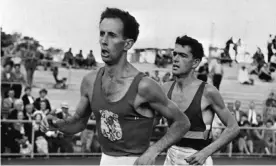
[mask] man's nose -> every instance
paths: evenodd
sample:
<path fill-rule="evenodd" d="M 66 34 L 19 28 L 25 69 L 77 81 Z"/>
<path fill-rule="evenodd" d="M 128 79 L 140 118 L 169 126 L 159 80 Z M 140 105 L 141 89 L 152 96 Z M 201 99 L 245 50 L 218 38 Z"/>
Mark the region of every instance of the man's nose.
<path fill-rule="evenodd" d="M 177 55 L 173 57 L 173 62 L 175 63 L 179 62 L 179 56 Z"/>
<path fill-rule="evenodd" d="M 103 45 L 107 45 L 107 35 L 103 35 L 102 37 L 101 35 L 101 44 Z"/>

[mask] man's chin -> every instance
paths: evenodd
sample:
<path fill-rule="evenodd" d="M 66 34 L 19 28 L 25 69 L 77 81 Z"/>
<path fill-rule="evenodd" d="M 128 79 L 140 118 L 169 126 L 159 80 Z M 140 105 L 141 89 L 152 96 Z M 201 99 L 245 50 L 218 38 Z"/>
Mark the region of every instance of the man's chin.
<path fill-rule="evenodd" d="M 174 71 L 173 69 L 172 74 L 175 76 L 177 76 L 181 74 L 177 71 Z"/>

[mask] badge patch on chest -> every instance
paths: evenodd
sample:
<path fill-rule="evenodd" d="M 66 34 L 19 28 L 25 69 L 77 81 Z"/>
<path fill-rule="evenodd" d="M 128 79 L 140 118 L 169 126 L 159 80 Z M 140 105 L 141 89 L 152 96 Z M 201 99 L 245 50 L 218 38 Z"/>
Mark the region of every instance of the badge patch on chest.
<path fill-rule="evenodd" d="M 101 133 L 102 133 L 104 137 L 108 138 L 110 141 L 114 141 L 122 139 L 122 130 L 118 120 L 118 115 L 111 112 L 107 110 L 102 110 L 98 111 L 101 113 Z"/>

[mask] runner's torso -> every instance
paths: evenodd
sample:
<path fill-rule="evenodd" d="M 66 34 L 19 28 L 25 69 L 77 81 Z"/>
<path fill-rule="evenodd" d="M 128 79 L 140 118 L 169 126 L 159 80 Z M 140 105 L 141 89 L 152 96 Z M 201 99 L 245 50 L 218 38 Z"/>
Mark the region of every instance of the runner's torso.
<path fill-rule="evenodd" d="M 186 87 L 182 91 L 176 86 L 177 82 L 172 82 L 169 88 L 168 93 L 168 98 L 175 102 L 183 112 L 187 115 L 189 119 L 191 124 L 190 131 L 186 133 L 184 137 L 175 145 L 177 146 L 184 147 L 188 147 L 192 148 L 196 150 L 200 150 L 207 146 L 211 143 L 211 127 L 214 116 L 214 114 L 208 107 L 208 99 L 204 96 L 204 92 L 205 82 L 198 81 Z"/>
<path fill-rule="evenodd" d="M 149 118 L 139 113 L 135 102 L 138 90 L 139 83 L 145 74 L 139 73 L 134 77 L 130 77 L 112 84 L 110 81 L 105 81 L 103 77 L 104 73 L 104 68 L 101 68 L 98 72 L 95 81 L 92 93 L 91 108 L 95 115 L 99 139 L 103 153 L 113 156 L 117 156 L 140 155 L 148 148 L 152 131 L 153 123 L 153 118 Z"/>

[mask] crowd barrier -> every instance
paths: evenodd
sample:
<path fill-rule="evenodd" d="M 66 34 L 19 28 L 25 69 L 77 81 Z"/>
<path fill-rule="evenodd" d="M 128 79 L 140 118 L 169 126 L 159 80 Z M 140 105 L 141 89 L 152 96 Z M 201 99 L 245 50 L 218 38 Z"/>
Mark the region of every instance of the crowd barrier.
<path fill-rule="evenodd" d="M 75 152 L 71 153 L 49 153 L 46 155 L 51 157 L 58 156 L 60 157 L 65 156 L 99 156 L 102 154 L 100 153 L 88 153 L 78 152 Z M 32 143 L 31 141 L 32 150 L 31 154 L 25 155 L 23 156 L 28 156 L 32 158 L 40 156 L 45 156 L 45 154 L 34 153 L 34 148 L 35 136 L 34 138 L 35 132 L 33 126 L 32 128 L 32 138 L 31 136 Z M 252 127 L 241 127 L 241 130 L 261 130 L 272 131 L 273 135 L 274 144 L 273 149 L 275 149 L 275 140 L 276 130 L 274 129 L 270 129 L 263 127 L 256 128 Z M 23 123 L 32 123 L 32 125 L 34 121 L 24 120 L 1 120 L 1 128 L 3 123 L 14 123 L 18 122 Z M 231 151 L 230 151 L 226 153 L 225 152 L 221 153 L 216 153 L 215 156 L 238 156 L 242 154 L 238 153 L 234 153 Z M 20 153 L 1 153 L 1 156 L 4 157 L 18 157 L 23 155 Z M 250 156 L 263 156 L 264 154 L 255 153 L 251 153 Z M 156 128 L 162 128 L 167 127 L 167 125 L 157 125 Z M 90 120 L 88 124 L 96 125 L 94 124 L 96 124 L 94 120 Z M 275 152 L 268 155 L 265 156 L 272 156 L 276 157 L 276 152 L 274 151 Z M 213 127 L 213 129 L 223 129 L 226 127 Z M 166 154 L 165 152 L 160 155 L 164 155 Z M 245 155 L 247 154 L 243 154 L 241 155 Z"/>

